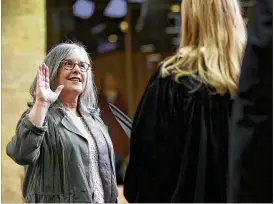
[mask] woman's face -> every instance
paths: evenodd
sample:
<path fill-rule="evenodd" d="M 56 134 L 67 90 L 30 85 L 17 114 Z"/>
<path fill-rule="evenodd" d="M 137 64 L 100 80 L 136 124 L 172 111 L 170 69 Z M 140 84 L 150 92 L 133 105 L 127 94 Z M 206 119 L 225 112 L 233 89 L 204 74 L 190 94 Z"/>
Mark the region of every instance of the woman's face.
<path fill-rule="evenodd" d="M 89 74 L 90 67 L 88 63 L 85 59 L 84 55 L 80 49 L 73 49 L 71 53 L 68 55 L 66 57 L 61 63 L 57 73 L 56 82 L 56 87 L 60 85 L 64 85 L 62 92 L 68 92 L 75 93 L 79 95 L 84 91 L 86 84 L 87 74 Z M 86 70 L 87 66 L 88 68 L 86 72 Z"/>

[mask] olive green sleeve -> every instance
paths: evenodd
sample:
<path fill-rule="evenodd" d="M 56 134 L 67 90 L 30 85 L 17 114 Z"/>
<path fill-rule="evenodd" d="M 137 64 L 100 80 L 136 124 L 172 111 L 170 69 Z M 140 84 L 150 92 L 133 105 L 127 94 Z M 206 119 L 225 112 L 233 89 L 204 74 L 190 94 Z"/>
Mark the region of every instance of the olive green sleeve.
<path fill-rule="evenodd" d="M 32 164 L 33 163 L 39 158 L 40 154 L 40 148 L 44 138 L 45 133 L 47 130 L 47 124 L 46 120 L 42 127 L 38 127 L 31 122 L 28 116 L 28 111 L 26 111 L 22 116 L 18 122 L 17 124 L 15 136 L 13 136 L 12 140 L 8 143 L 6 151 L 7 151 L 7 155 L 11 157 L 17 164 L 24 165 Z"/>

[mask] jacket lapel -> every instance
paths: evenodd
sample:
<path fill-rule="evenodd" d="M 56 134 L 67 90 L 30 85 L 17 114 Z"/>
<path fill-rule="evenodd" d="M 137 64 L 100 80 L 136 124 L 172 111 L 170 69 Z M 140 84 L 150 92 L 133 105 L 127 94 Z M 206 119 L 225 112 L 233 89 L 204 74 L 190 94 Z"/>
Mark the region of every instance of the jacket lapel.
<path fill-rule="evenodd" d="M 51 106 L 49 110 L 51 113 L 53 117 L 52 119 L 54 120 L 56 124 L 61 123 L 64 128 L 71 132 L 80 136 L 86 140 L 87 141 L 83 134 L 78 129 L 68 115 L 69 114 L 66 114 L 64 110 L 64 106 L 58 101 L 51 105 Z"/>
<path fill-rule="evenodd" d="M 108 149 L 109 153 L 109 157 L 111 160 L 111 164 L 113 173 L 115 174 L 114 156 L 114 152 L 112 142 L 109 135 L 107 128 L 105 125 L 98 121 L 98 125 L 101 131 L 102 132 L 107 144 Z"/>
<path fill-rule="evenodd" d="M 95 116 L 94 120 L 92 117 L 93 117 L 91 113 L 86 110 L 82 107 L 80 105 L 79 110 L 83 118 L 87 124 L 90 131 L 92 132 L 92 125 L 95 121 L 97 125 L 102 133 L 103 136 L 106 142 L 108 150 L 109 156 L 109 157 L 111 160 L 111 167 L 114 174 L 115 174 L 115 171 L 114 166 L 115 168 L 114 161 L 114 156 L 113 158 L 114 152 L 111 139 L 110 138 L 107 128 L 103 123 L 98 120 L 96 116 Z"/>
<path fill-rule="evenodd" d="M 61 123 L 65 128 L 71 132 L 76 134 L 82 137 L 86 140 L 85 136 L 81 133 L 72 121 L 72 119 L 70 119 L 68 115 L 65 115 L 61 121 Z"/>

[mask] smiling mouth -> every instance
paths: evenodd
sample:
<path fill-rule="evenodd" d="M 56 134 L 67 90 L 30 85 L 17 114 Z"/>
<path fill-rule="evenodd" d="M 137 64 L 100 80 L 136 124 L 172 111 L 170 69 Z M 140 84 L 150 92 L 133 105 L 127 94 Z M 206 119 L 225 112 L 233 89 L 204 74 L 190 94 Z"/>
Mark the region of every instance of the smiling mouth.
<path fill-rule="evenodd" d="M 77 82 L 82 82 L 81 79 L 77 78 L 71 78 L 68 80 L 72 81 Z"/>

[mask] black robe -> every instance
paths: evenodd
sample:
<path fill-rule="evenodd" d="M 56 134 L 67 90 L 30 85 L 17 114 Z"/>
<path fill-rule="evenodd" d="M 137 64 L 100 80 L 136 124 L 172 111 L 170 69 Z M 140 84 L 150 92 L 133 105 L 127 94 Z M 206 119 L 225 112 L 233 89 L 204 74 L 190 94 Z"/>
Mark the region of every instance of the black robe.
<path fill-rule="evenodd" d="M 249 27 L 247 44 L 242 66 L 237 96 L 235 100 L 235 104 L 233 108 L 232 133 L 230 138 L 229 161 L 229 175 L 228 198 L 228 202 L 272 202 L 273 192 L 273 0 L 259 0 L 255 7 L 254 14 Z"/>
<path fill-rule="evenodd" d="M 133 122 L 130 145 L 130 157 L 124 183 L 124 194 L 128 202 L 226 202 L 226 194 L 227 150 L 232 101 L 230 95 L 222 95 L 214 94 L 210 88 L 203 86 L 199 87 L 195 92 L 190 92 L 196 83 L 194 79 L 190 77 L 184 77 L 179 81 L 182 83 L 175 83 L 171 76 L 162 79 L 159 74 L 160 67 L 152 76 L 147 86 L 136 112 Z"/>

